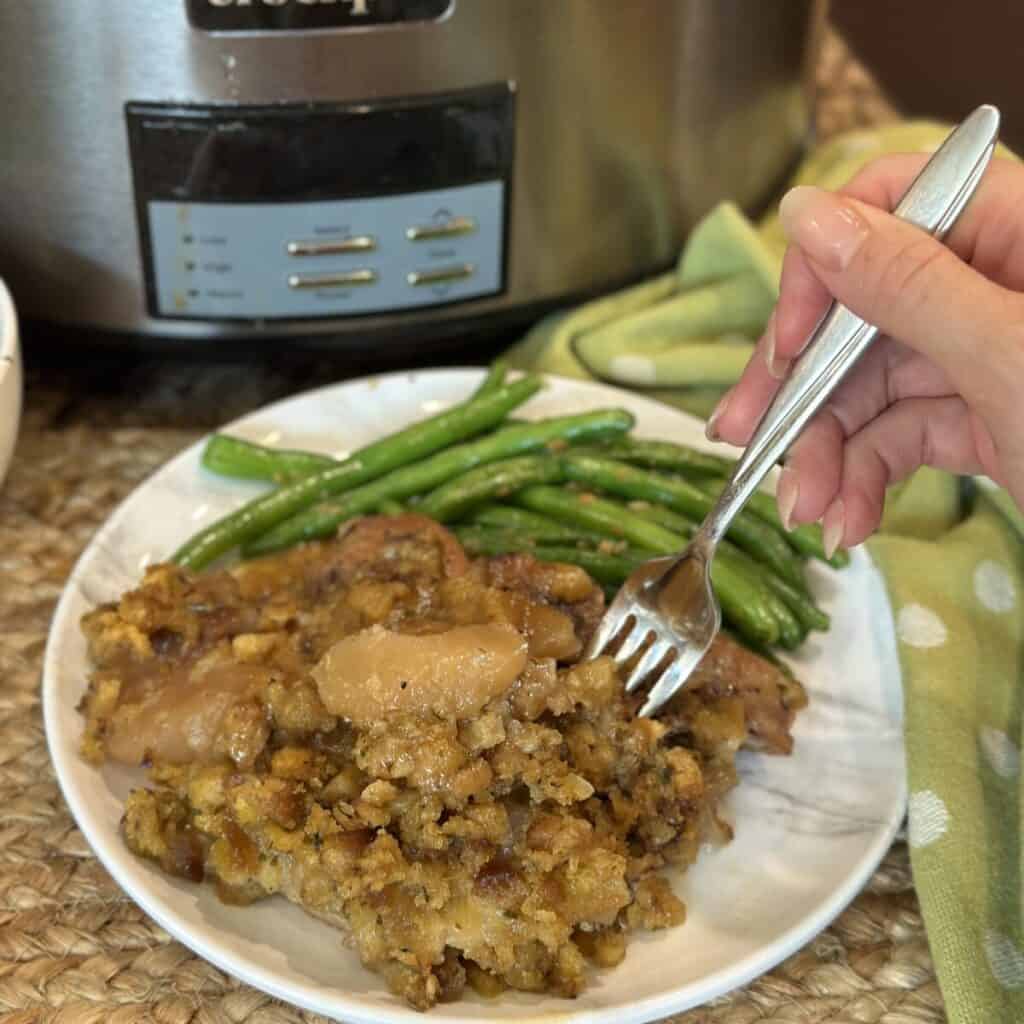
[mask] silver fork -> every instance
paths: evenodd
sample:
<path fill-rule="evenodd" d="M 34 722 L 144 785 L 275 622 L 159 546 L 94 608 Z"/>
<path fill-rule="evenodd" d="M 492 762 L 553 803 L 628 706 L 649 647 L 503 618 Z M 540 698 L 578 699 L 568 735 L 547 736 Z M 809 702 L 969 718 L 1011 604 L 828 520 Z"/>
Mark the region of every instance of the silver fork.
<path fill-rule="evenodd" d="M 817 325 L 759 425 L 712 510 L 681 555 L 649 560 L 630 575 L 603 617 L 584 655 L 588 658 L 611 652 L 621 669 L 639 655 L 626 680 L 626 691 L 633 692 L 646 682 L 653 684 L 639 715 L 648 716 L 660 709 L 685 683 L 710 646 L 721 625 L 721 611 L 711 586 L 710 567 L 716 548 L 736 514 L 878 334 L 878 329 L 834 301 Z M 985 104 L 971 113 L 946 139 L 905 193 L 893 213 L 940 239 L 946 235 L 973 194 L 992 155 L 998 135 L 1000 115 L 996 108 Z"/>

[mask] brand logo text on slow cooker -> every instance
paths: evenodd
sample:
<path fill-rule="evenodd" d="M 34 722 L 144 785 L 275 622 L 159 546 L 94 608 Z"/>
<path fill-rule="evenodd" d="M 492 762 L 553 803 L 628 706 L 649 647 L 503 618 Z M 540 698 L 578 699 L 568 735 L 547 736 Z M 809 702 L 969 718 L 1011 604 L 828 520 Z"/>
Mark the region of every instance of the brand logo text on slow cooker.
<path fill-rule="evenodd" d="M 222 33 L 239 33 L 353 28 L 360 29 L 376 25 L 439 21 L 450 13 L 455 0 L 184 0 L 190 23 L 197 29 Z"/>
<path fill-rule="evenodd" d="M 255 6 L 282 7 L 292 4 L 311 7 L 326 5 L 347 5 L 350 9 L 350 13 L 355 16 L 366 16 L 370 14 L 370 0 L 207 0 L 210 6 L 221 8 L 232 7 L 251 7 Z"/>

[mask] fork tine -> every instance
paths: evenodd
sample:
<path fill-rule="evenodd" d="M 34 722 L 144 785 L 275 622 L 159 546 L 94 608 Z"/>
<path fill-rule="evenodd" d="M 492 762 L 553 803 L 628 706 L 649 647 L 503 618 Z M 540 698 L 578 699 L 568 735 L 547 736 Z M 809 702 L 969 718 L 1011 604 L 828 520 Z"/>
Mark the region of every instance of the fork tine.
<path fill-rule="evenodd" d="M 636 619 L 633 626 L 625 636 L 620 647 L 614 655 L 616 666 L 620 668 L 630 661 L 640 650 L 651 634 L 651 629 L 641 625 Z"/>
<path fill-rule="evenodd" d="M 588 659 L 598 657 L 625 628 L 631 629 L 636 620 L 634 616 L 622 614 L 618 615 L 612 614 L 614 610 L 614 605 L 605 614 L 588 644 L 584 657 Z"/>
<path fill-rule="evenodd" d="M 679 650 L 679 655 L 666 669 L 662 676 L 649 693 L 647 700 L 639 712 L 639 717 L 648 717 L 660 709 L 686 682 L 710 645 L 710 640 L 703 646 L 688 644 Z"/>
<path fill-rule="evenodd" d="M 659 637 L 655 641 L 633 669 L 626 682 L 625 693 L 633 693 L 642 683 L 660 664 L 665 657 L 674 649 L 671 644 Z"/>
<path fill-rule="evenodd" d="M 680 664 L 681 658 L 677 658 L 667 668 L 658 681 L 648 694 L 647 699 L 637 715 L 642 718 L 652 716 L 676 691 L 685 679 L 684 675 L 680 670 Z"/>

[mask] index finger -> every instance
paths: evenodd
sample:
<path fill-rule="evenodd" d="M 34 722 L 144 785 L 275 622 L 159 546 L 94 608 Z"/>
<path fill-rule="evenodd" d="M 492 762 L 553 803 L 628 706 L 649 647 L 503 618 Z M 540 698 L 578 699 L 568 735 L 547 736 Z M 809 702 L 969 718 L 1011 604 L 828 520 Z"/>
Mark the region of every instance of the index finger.
<path fill-rule="evenodd" d="M 963 260 L 996 283 L 1013 290 L 1024 290 L 1024 219 L 1021 214 L 1024 197 L 1024 164 L 1002 157 L 996 157 L 990 162 L 975 193 L 945 240 L 945 244 Z M 930 158 L 930 154 L 892 154 L 880 158 L 867 165 L 838 192 L 891 212 Z"/>
<path fill-rule="evenodd" d="M 1002 157 L 991 160 L 977 191 L 944 242 L 958 256 L 994 282 L 1014 291 L 1024 291 L 1024 168 L 1021 164 Z M 798 355 L 832 298 L 799 248 L 790 245 L 785 255 L 775 318 L 775 358 L 789 361 Z M 891 212 L 930 158 L 930 154 L 893 154 L 874 159 L 837 192 Z"/>

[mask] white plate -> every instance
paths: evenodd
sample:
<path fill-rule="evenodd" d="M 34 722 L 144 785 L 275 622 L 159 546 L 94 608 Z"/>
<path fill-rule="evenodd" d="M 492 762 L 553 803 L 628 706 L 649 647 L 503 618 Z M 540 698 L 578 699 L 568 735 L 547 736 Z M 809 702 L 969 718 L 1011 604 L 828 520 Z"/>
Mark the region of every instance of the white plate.
<path fill-rule="evenodd" d="M 144 565 L 167 556 L 187 535 L 248 499 L 258 488 L 217 479 L 200 468 L 198 444 L 163 467 L 120 506 L 83 554 L 60 601 L 46 652 L 43 683 L 46 732 L 60 782 L 72 813 L 105 867 L 150 916 L 194 951 L 241 980 L 305 1008 L 356 1023 L 499 1020 L 624 1024 L 652 1020 L 704 1002 L 767 971 L 822 930 L 858 892 L 886 851 L 900 823 L 905 801 L 900 678 L 890 611 L 881 579 L 864 551 L 854 551 L 852 565 L 840 575 L 816 566 L 811 583 L 834 621 L 830 633 L 810 639 L 794 663 L 811 696 L 795 727 L 795 753 L 787 759 L 741 754 L 742 781 L 725 806 L 737 829 L 735 840 L 723 850 L 707 852 L 676 886 L 689 907 L 688 921 L 681 928 L 632 937 L 625 962 L 614 970 L 594 973 L 591 986 L 575 1001 L 511 993 L 491 1002 L 470 997 L 422 1015 L 401 1004 L 341 943 L 340 934 L 278 897 L 244 909 L 219 903 L 211 888 L 176 881 L 128 852 L 117 833 L 123 798 L 142 773 L 111 767 L 98 770 L 77 757 L 82 722 L 75 708 L 85 688 L 87 663 L 78 620 L 87 609 L 135 584 Z M 464 398 L 481 378 L 476 369 L 394 374 L 325 388 L 268 407 L 229 426 L 232 433 L 261 442 L 339 454 Z M 550 377 L 548 386 L 522 410 L 533 418 L 619 404 L 635 413 L 639 435 L 707 446 L 699 422 L 652 400 L 602 386 Z"/>

